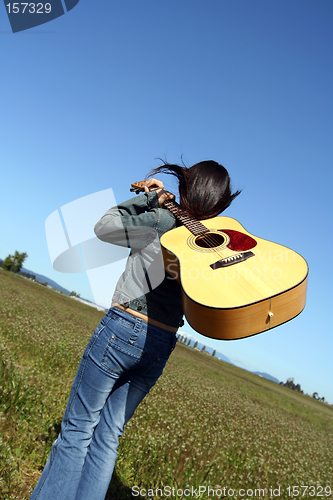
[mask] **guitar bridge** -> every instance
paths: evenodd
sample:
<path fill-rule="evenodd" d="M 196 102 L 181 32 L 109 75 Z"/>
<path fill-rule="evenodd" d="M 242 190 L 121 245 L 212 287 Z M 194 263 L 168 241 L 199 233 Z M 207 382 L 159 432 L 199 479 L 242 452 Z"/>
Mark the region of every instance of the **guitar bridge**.
<path fill-rule="evenodd" d="M 246 260 L 251 257 L 255 255 L 253 252 L 249 251 L 245 252 L 239 253 L 238 254 L 224 258 L 210 265 L 211 268 L 215 270 L 216 269 L 223 267 L 227 267 Z"/>

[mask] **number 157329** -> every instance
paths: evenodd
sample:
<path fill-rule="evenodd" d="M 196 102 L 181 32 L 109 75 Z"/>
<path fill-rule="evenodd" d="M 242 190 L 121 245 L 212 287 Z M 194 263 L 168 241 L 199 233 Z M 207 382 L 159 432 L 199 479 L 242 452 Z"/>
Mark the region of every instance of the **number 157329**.
<path fill-rule="evenodd" d="M 291 497 L 304 497 L 305 495 L 308 497 L 322 497 L 326 496 L 327 497 L 331 495 L 332 491 L 330 486 L 323 487 L 321 486 L 307 486 L 301 485 L 303 486 L 289 486 L 286 488 L 288 492 L 288 496 Z"/>
<path fill-rule="evenodd" d="M 49 3 L 44 3 L 46 4 L 40 3 L 33 3 L 13 2 L 15 3 L 10 3 L 6 4 L 7 9 L 9 14 L 11 13 L 16 14 L 16 13 L 27 14 L 39 13 L 41 14 L 45 13 L 47 14 L 51 12 L 51 4 Z"/>

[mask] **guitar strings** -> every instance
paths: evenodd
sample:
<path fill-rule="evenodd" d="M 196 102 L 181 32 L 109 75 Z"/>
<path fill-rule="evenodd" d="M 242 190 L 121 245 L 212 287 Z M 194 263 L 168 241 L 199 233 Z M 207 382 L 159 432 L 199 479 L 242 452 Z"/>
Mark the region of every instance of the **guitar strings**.
<path fill-rule="evenodd" d="M 224 248 L 215 248 L 221 246 L 224 242 L 225 238 L 221 233 L 221 235 L 214 233 L 210 232 L 210 229 L 203 225 L 200 221 L 197 221 L 190 216 L 186 216 L 181 218 L 184 225 L 193 235 L 198 237 L 202 236 L 202 240 L 207 244 L 207 247 L 203 246 L 202 248 L 206 248 L 216 255 L 218 259 L 222 259 L 228 256 L 228 252 L 224 252 Z M 189 226 L 190 223 L 194 224 L 194 229 L 196 226 L 201 230 L 199 224 L 205 227 L 208 232 L 200 232 L 199 234 L 195 234 Z M 221 243 L 220 239 L 224 240 Z M 196 244 L 200 247 L 200 245 Z"/>
<path fill-rule="evenodd" d="M 176 203 L 168 199 L 164 204 L 183 224 L 194 236 L 202 236 L 206 243 L 208 243 L 208 247 L 219 259 L 223 259 L 227 256 L 227 252 L 219 253 L 223 251 L 223 248 L 218 250 L 215 248 L 223 244 L 219 242 L 219 235 L 215 233 L 211 233 L 209 228 L 207 228 L 204 224 L 176 205 Z M 205 232 L 200 232 L 199 234 L 195 234 L 190 226 L 190 224 L 201 231 L 201 226 L 205 227 Z M 223 239 L 224 241 L 224 236 L 220 235 Z"/>
<path fill-rule="evenodd" d="M 209 228 L 208 228 L 198 220 L 182 209 L 178 205 L 174 200 L 167 200 L 164 202 L 164 206 L 179 219 L 188 230 L 195 236 L 202 236 L 206 243 L 208 243 L 208 247 L 213 253 L 217 255 L 218 259 L 222 259 L 226 257 L 227 253 L 223 252 L 223 248 L 218 249 L 217 251 L 216 247 L 220 246 L 224 242 L 220 243 L 218 236 L 221 236 L 224 241 L 224 237 L 215 233 L 211 233 Z M 188 226 L 191 224 L 195 226 L 200 230 L 201 230 L 200 226 L 203 226 L 207 231 L 196 234 Z M 141 190 L 145 190 L 140 183 L 132 184 L 132 188 L 136 187 Z"/>
<path fill-rule="evenodd" d="M 209 247 L 208 247 L 211 251 L 213 253 L 219 258 L 217 259 L 222 259 L 226 257 L 227 255 L 223 248 L 217 249 L 216 246 L 219 246 L 222 244 L 220 243 L 217 245 L 215 244 L 217 243 L 215 238 L 213 237 L 218 236 L 213 233 L 211 233 L 207 235 L 206 240 L 207 241 L 213 246 Z M 221 235 L 223 239 L 224 239 L 222 235 Z"/>

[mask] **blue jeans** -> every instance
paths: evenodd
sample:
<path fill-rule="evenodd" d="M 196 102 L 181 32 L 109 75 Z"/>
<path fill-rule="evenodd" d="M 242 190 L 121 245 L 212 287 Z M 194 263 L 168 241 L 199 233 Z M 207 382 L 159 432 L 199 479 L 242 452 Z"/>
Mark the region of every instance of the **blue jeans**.
<path fill-rule="evenodd" d="M 111 478 L 116 458 L 119 439 L 123 432 L 125 423 L 130 419 L 138 405 L 153 386 L 159 378 L 176 342 L 175 334 L 147 323 L 143 320 L 116 308 L 111 308 L 102 320 L 89 342 L 81 361 L 74 381 L 61 427 L 61 431 L 52 448 L 46 465 L 30 500 L 104 500 Z"/>

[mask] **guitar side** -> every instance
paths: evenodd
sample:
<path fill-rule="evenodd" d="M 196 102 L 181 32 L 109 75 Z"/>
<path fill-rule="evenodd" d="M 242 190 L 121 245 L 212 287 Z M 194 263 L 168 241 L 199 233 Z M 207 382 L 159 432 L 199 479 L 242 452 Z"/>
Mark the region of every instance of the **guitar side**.
<path fill-rule="evenodd" d="M 165 268 L 173 277 L 177 278 L 182 288 L 184 312 L 190 325 L 201 334 L 218 339 L 238 339 L 259 333 L 279 325 L 298 315 L 305 308 L 308 268 L 306 261 L 297 253 L 283 246 L 253 236 L 245 230 L 237 220 L 227 217 L 216 217 L 202 222 L 212 233 L 225 237 L 223 243 L 213 248 L 200 247 L 197 243 L 199 240 L 184 227 L 179 227 L 164 234 L 161 239 Z"/>

